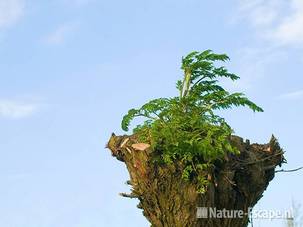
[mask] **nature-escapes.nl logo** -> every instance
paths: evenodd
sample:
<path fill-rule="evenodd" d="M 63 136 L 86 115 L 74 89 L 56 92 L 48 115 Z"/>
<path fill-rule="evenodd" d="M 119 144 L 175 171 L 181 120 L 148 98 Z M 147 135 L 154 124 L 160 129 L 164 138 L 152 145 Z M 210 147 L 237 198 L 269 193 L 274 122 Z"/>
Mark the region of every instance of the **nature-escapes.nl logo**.
<path fill-rule="evenodd" d="M 255 219 L 293 219 L 293 213 L 292 209 L 282 211 L 280 210 L 254 210 L 250 208 L 249 207 L 247 211 L 241 210 L 230 210 L 223 208 L 225 209 L 218 209 L 215 207 L 197 207 L 197 218 L 222 218 L 226 219 L 227 218 L 244 218 L 248 216 L 249 217 Z"/>

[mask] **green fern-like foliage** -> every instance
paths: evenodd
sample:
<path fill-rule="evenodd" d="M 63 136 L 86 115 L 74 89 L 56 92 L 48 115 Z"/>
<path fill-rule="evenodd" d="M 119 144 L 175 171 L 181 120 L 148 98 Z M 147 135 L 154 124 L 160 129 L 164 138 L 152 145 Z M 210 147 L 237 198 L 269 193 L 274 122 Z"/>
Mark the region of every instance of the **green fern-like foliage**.
<path fill-rule="evenodd" d="M 224 119 L 216 114 L 216 110 L 225 109 L 229 109 L 233 107 L 245 106 L 256 112 L 264 112 L 261 108 L 251 101 L 242 93 L 231 93 L 225 90 L 219 83 L 218 79 L 223 78 L 227 78 L 233 81 L 238 80 L 238 76 L 230 72 L 223 66 L 217 67 L 215 62 L 224 62 L 230 59 L 226 54 L 216 54 L 209 50 L 201 52 L 192 52 L 182 59 L 182 64 L 181 68 L 185 74 L 183 80 L 176 81 L 179 97 L 153 99 L 138 109 L 132 109 L 123 117 L 122 124 L 122 129 L 128 132 L 131 121 L 137 117 L 142 117 L 145 119 L 143 123 L 135 127 L 133 131 L 141 138 L 142 142 L 148 142 L 157 153 L 157 160 L 163 163 L 169 164 L 177 160 L 183 163 L 183 178 L 189 180 L 198 181 L 198 192 L 204 193 L 207 187 L 208 182 L 207 177 L 208 170 L 212 168 L 215 162 L 222 160 L 226 154 L 230 153 L 237 154 L 238 150 L 230 143 L 230 137 L 233 132 L 231 128 Z"/>

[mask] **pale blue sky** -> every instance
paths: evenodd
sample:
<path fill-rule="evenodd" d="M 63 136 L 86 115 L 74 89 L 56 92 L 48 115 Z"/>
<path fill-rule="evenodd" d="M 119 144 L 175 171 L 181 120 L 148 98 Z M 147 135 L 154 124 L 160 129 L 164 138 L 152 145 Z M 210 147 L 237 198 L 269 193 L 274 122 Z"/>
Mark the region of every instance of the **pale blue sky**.
<path fill-rule="evenodd" d="M 55 0 L 45 1 L 23 0 L 0 0 L 0 187 L 0 227 L 51 227 L 150 226 L 136 207 L 137 201 L 122 198 L 117 195 L 130 189 L 123 183 L 129 178 L 125 166 L 111 157 L 110 152 L 104 148 L 111 133 L 121 134 L 120 121 L 124 113 L 130 108 L 139 106 L 151 98 L 177 95 L 174 82 L 183 75 L 179 69 L 181 56 L 193 50 L 212 49 L 216 52 L 229 54 L 231 61 L 227 66 L 243 79 L 234 85 L 226 84 L 231 90 L 244 91 L 253 100 L 265 109 L 264 113 L 255 114 L 243 109 L 225 112 L 224 115 L 237 134 L 254 142 L 267 142 L 273 132 L 285 150 L 288 163 L 284 168 L 295 168 L 302 165 L 303 87 L 302 67 L 303 63 L 303 2 L 299 0 L 234 0 L 230 1 L 216 0 L 211 1 L 185 0 L 141 1 Z M 302 172 L 283 174 L 278 174 L 266 191 L 256 209 L 267 209 L 284 210 L 290 208 L 292 198 L 303 204 L 302 186 Z M 282 221 L 256 221 L 254 226 L 284 226 Z"/>

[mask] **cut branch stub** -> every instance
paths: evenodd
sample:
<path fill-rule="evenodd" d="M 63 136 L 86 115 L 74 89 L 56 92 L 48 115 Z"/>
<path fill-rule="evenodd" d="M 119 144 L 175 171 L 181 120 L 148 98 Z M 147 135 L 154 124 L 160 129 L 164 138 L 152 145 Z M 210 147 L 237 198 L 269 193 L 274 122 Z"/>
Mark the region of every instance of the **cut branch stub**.
<path fill-rule="evenodd" d="M 274 178 L 276 166 L 281 165 L 285 160 L 283 155 L 284 153 L 275 137 L 272 137 L 268 144 L 250 144 L 248 140 L 244 143 L 242 138 L 235 136 L 232 137 L 232 142 L 240 151 L 240 155 L 228 155 L 225 160 L 213 169 L 208 178 L 211 181 L 205 194 L 201 194 L 197 193 L 197 182 L 192 182 L 182 179 L 182 164 L 176 161 L 172 164 L 160 164 L 153 161 L 155 153 L 152 150 L 149 144 L 140 143 L 135 136 L 116 136 L 113 134 L 110 139 L 107 146 L 115 157 L 126 164 L 130 176 L 130 180 L 129 184 L 132 185 L 132 191 L 130 195 L 123 193 L 123 197 L 138 198 L 140 202 L 138 207 L 143 209 L 143 214 L 154 227 L 194 227 L 198 226 L 209 227 L 242 227 L 247 226 L 249 219 L 248 214 L 241 218 L 197 218 L 197 207 L 204 207 L 215 208 L 218 210 L 242 210 L 246 212 L 256 204 L 266 189 L 270 181 Z"/>

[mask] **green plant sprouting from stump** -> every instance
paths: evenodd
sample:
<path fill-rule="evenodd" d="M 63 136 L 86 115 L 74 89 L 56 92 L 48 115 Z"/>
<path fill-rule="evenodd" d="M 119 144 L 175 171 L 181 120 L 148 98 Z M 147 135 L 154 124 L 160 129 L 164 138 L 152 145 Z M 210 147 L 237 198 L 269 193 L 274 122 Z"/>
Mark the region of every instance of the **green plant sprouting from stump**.
<path fill-rule="evenodd" d="M 202 194 L 207 190 L 209 170 L 229 153 L 238 154 L 239 152 L 235 146 L 229 141 L 233 131 L 229 124 L 223 118 L 216 114 L 216 111 L 241 106 L 245 106 L 256 112 L 264 112 L 261 108 L 251 101 L 242 93 L 230 93 L 219 85 L 219 79 L 226 78 L 234 81 L 240 78 L 236 75 L 231 73 L 223 66 L 217 66 L 219 62 L 224 62 L 230 59 L 226 54 L 216 54 L 209 50 L 201 52 L 192 52 L 182 59 L 182 64 L 181 68 L 184 74 L 183 80 L 178 80 L 176 85 L 179 92 L 179 96 L 170 98 L 160 98 L 152 100 L 145 104 L 140 109 L 130 109 L 127 114 L 123 117 L 122 124 L 122 129 L 128 132 L 131 121 L 137 117 L 143 117 L 145 121 L 141 124 L 136 126 L 133 131 L 141 141 L 150 144 L 155 153 L 155 161 L 161 164 L 170 164 L 176 161 L 182 162 L 183 170 L 182 176 L 186 180 L 196 181 L 198 186 L 197 191 Z"/>

